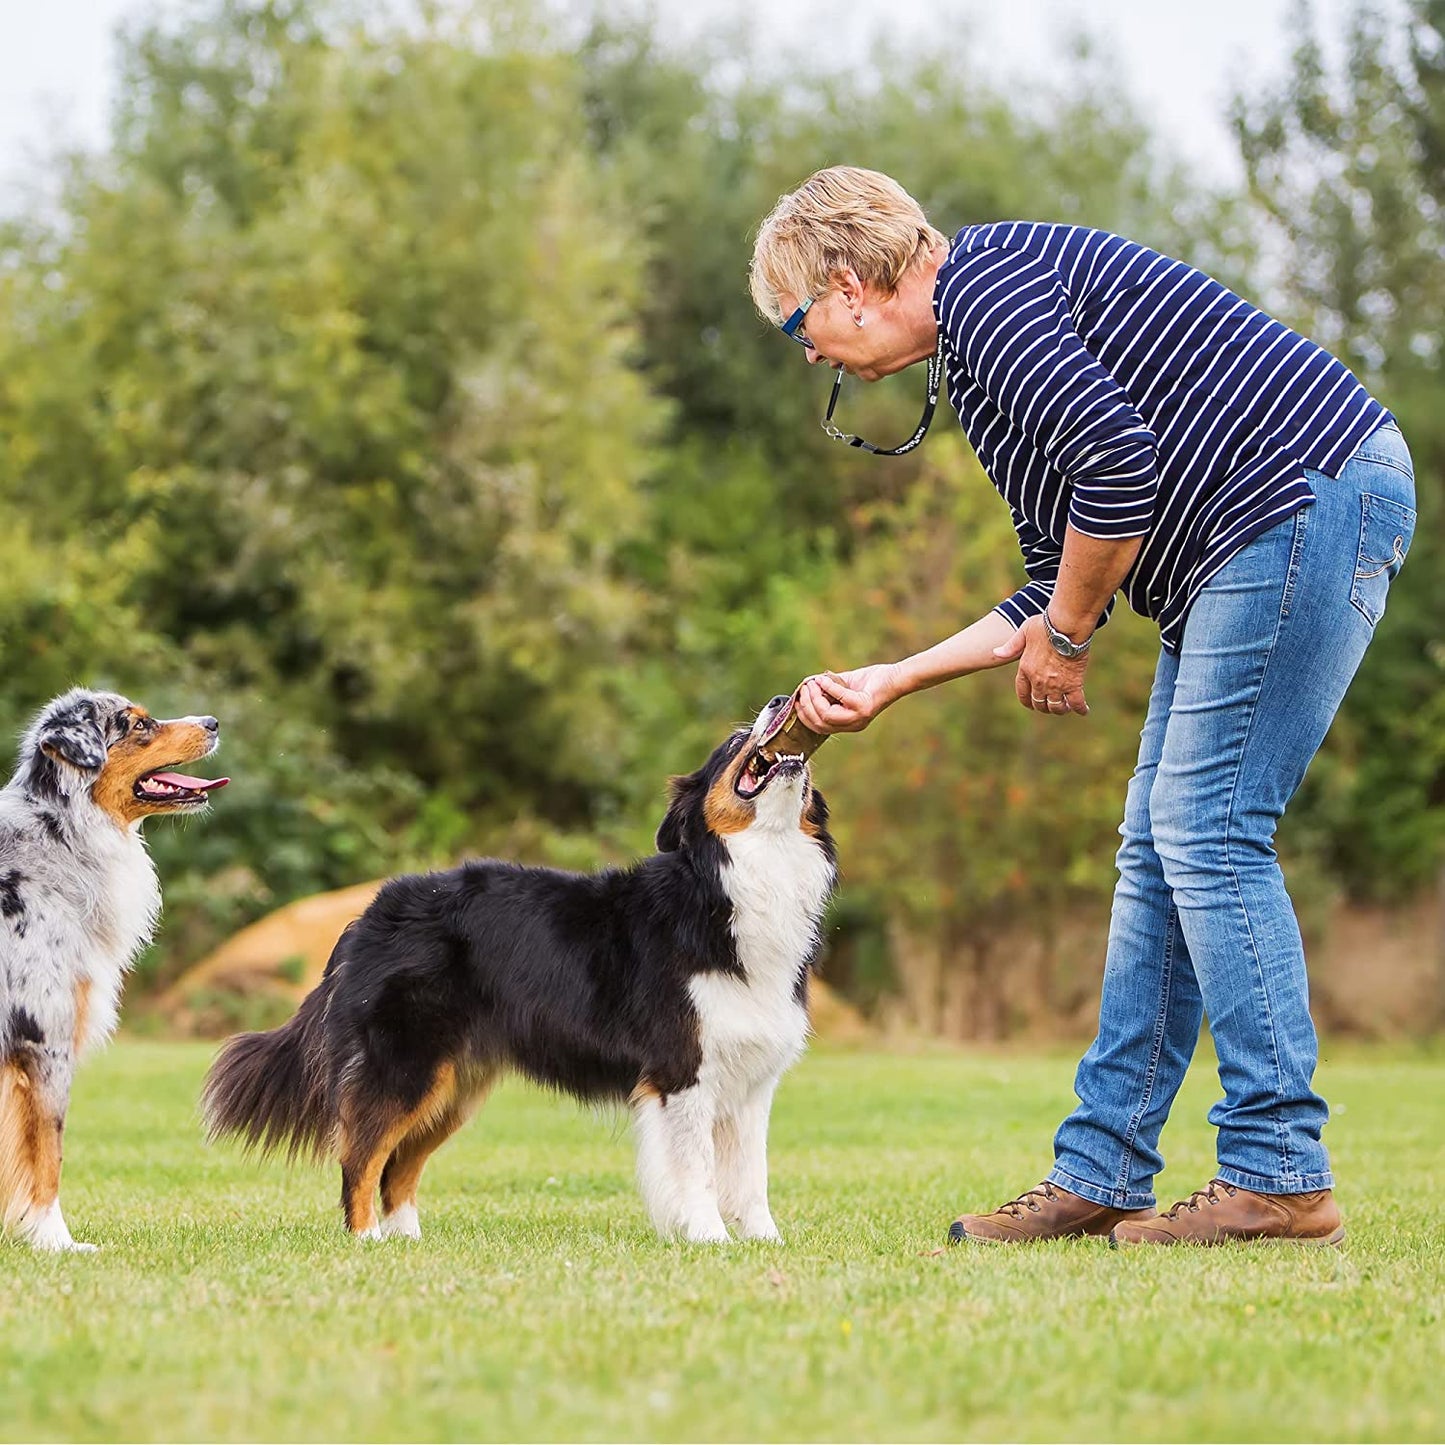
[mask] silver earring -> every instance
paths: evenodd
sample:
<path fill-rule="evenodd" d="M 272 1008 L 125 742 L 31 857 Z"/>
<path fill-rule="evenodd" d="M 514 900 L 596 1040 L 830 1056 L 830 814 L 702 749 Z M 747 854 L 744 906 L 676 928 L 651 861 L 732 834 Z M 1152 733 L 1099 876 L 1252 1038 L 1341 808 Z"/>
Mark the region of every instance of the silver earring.
<path fill-rule="evenodd" d="M 854 318 L 856 327 L 861 328 L 864 326 L 864 320 L 861 314 L 855 314 Z"/>

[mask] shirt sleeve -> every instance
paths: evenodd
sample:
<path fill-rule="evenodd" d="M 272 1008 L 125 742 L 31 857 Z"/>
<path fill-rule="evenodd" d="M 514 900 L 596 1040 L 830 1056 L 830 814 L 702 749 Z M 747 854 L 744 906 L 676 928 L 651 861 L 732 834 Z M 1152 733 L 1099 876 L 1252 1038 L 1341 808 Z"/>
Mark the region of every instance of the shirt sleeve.
<path fill-rule="evenodd" d="M 1061 566 L 1062 548 L 1036 528 L 1015 509 L 1013 519 L 1020 545 L 1029 582 L 992 609 L 1007 619 L 1016 629 L 1031 617 L 1041 614 L 1051 600 Z M 1116 599 L 1111 597 L 1098 621 L 1098 626 L 1103 626 L 1111 613 Z"/>
<path fill-rule="evenodd" d="M 1080 532 L 1099 539 L 1124 539 L 1148 534 L 1153 524 L 1158 487 L 1156 439 L 1113 375 L 1086 348 L 1074 325 L 1057 269 L 1028 254 L 1000 247 L 984 247 L 950 260 L 937 310 L 950 350 L 1000 412 L 1037 447 L 1070 487 L 1068 521 Z"/>

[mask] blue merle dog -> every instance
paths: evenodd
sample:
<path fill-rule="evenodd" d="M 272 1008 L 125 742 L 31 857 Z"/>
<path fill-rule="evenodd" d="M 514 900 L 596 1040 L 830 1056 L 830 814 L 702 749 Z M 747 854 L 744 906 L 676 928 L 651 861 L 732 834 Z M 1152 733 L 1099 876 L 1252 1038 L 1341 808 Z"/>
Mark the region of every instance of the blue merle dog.
<path fill-rule="evenodd" d="M 145 709 L 114 693 L 75 689 L 47 704 L 23 737 L 15 773 L 0 793 L 0 1227 L 42 1250 L 92 1249 L 72 1240 L 58 1203 L 63 1131 L 74 1069 L 83 1052 L 108 1038 L 116 1023 L 122 979 L 138 951 L 150 940 L 160 909 L 159 883 L 139 829 L 147 816 L 195 812 L 207 807 L 207 794 L 228 780 L 195 778 L 166 769 L 204 757 L 218 746 L 219 723 L 212 716 L 154 720 Z"/>

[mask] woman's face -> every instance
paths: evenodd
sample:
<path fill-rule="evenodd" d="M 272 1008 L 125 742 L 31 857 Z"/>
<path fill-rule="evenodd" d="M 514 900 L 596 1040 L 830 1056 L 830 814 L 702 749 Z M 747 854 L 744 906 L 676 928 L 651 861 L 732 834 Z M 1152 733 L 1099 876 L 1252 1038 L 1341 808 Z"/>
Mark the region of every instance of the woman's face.
<path fill-rule="evenodd" d="M 812 344 L 803 351 L 809 364 L 824 363 L 869 382 L 898 370 L 897 344 L 888 307 L 867 288 L 845 286 L 832 288 L 817 297 L 806 313 L 795 335 Z M 783 316 L 790 316 L 803 299 L 781 292 L 777 298 Z M 862 314 L 864 324 L 860 327 L 855 319 Z"/>

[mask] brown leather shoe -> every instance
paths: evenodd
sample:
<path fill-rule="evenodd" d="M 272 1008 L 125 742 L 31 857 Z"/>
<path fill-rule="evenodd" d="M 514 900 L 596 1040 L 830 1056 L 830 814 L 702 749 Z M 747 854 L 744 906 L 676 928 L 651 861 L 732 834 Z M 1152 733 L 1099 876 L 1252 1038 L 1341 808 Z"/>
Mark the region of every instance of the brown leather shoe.
<path fill-rule="evenodd" d="M 1045 1181 L 987 1215 L 964 1215 L 954 1222 L 949 1231 L 949 1243 L 972 1241 L 986 1244 L 1019 1243 L 1106 1234 L 1119 1222 L 1153 1217 L 1153 1210 L 1128 1211 L 1100 1205 Z"/>
<path fill-rule="evenodd" d="M 1232 1240 L 1258 1240 L 1316 1245 L 1340 1245 L 1346 1233 L 1330 1189 L 1291 1195 L 1273 1195 L 1254 1192 L 1217 1180 L 1153 1218 L 1123 1222 L 1115 1226 L 1110 1235 L 1110 1245 L 1167 1244 L 1217 1245 Z"/>

